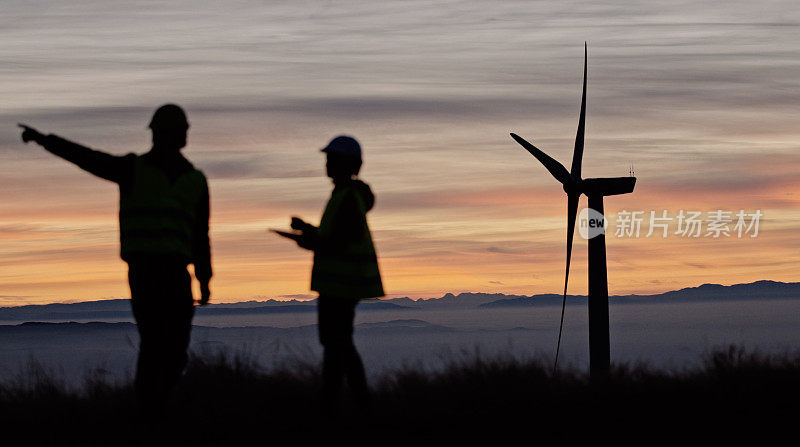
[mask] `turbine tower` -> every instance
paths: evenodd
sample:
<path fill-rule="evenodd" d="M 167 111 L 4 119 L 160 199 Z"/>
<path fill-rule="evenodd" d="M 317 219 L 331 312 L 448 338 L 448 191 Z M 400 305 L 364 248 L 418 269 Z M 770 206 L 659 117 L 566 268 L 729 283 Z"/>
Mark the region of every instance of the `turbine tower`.
<path fill-rule="evenodd" d="M 561 324 L 563 328 L 564 308 L 566 299 L 574 231 L 578 205 L 581 194 L 588 196 L 588 207 L 603 215 L 603 197 L 633 192 L 636 177 L 596 178 L 581 179 L 581 168 L 584 143 L 588 50 L 585 43 L 583 89 L 580 115 L 571 168 L 569 172 L 564 166 L 516 134 L 510 133 L 511 137 L 538 159 L 553 176 L 562 184 L 567 196 L 567 240 L 566 267 L 561 319 Z M 610 365 L 610 346 L 606 252 L 604 231 L 588 240 L 588 268 L 589 290 L 588 299 L 589 321 L 590 369 L 592 376 L 602 375 L 608 372 Z M 561 337 L 561 327 L 559 333 L 559 348 Z M 559 357 L 557 347 L 556 362 Z"/>

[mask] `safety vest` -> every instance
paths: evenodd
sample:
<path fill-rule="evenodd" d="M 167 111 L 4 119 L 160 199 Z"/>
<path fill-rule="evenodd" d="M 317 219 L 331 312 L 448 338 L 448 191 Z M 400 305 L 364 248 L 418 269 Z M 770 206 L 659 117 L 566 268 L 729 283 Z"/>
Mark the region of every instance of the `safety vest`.
<path fill-rule="evenodd" d="M 333 222 L 347 195 L 352 194 L 355 198 L 360 217 L 361 215 L 363 232 L 357 241 L 349 243 L 341 250 L 327 250 L 323 247 L 315 250 L 310 289 L 325 295 L 355 298 L 376 298 L 384 295 L 376 254 L 370 232 L 366 220 L 366 208 L 363 200 L 355 187 L 344 187 L 335 189 L 326 207 L 317 231 L 318 238 L 323 241 L 336 237 L 333 233 Z"/>
<path fill-rule="evenodd" d="M 192 258 L 192 243 L 198 203 L 201 199 L 206 177 L 199 170 L 193 169 L 183 174 L 172 183 L 168 177 L 161 169 L 145 162 L 141 156 L 135 156 L 132 185 L 121 194 L 119 215 L 120 225 L 121 257 L 126 260 L 132 255 L 141 254 L 169 255 L 184 259 L 189 263 Z"/>

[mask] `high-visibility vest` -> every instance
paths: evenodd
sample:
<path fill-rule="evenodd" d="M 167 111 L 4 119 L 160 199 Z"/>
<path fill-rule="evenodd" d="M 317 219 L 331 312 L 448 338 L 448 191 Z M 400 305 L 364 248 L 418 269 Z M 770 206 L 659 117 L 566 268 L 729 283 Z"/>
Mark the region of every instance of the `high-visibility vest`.
<path fill-rule="evenodd" d="M 363 200 L 355 187 L 346 186 L 335 189 L 326 207 L 317 231 L 318 238 L 323 241 L 336 237 L 332 232 L 335 218 L 347 195 L 352 194 L 355 198 L 359 214 L 362 220 L 362 233 L 356 241 L 347 244 L 340 250 L 326 250 L 324 245 L 315 251 L 310 289 L 325 295 L 355 298 L 376 298 L 384 295 L 376 254 L 366 219 L 366 208 Z"/>
<path fill-rule="evenodd" d="M 174 256 L 191 262 L 193 233 L 197 216 L 197 208 L 202 196 L 206 181 L 204 175 L 199 170 L 191 169 L 172 182 L 163 170 L 146 162 L 141 156 L 135 156 L 132 185 L 121 193 L 119 214 L 120 226 L 121 256 L 126 260 L 132 255 L 149 254 Z"/>

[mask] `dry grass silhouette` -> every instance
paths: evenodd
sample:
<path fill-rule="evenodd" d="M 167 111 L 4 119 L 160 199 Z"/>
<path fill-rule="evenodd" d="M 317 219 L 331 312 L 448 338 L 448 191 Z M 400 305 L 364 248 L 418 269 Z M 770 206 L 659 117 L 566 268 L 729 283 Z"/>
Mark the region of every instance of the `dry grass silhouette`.
<path fill-rule="evenodd" d="M 578 441 L 601 436 L 634 441 L 706 439 L 716 441 L 789 430 L 797 418 L 800 399 L 800 354 L 766 355 L 733 346 L 707 354 L 700 366 L 677 371 L 662 371 L 643 365 L 615 365 L 606 380 L 593 381 L 583 372 L 567 369 L 553 375 L 548 361 L 520 361 L 507 356 L 454 361 L 439 372 L 426 372 L 410 367 L 388 373 L 372 383 L 374 396 L 372 412 L 358 414 L 346 405 L 338 418 L 320 414 L 316 402 L 321 379 L 317 365 L 298 360 L 267 371 L 245 354 L 220 352 L 193 355 L 184 377 L 159 423 L 138 417 L 130 383 L 108 383 L 101 369 L 88 374 L 83 388 L 73 390 L 33 360 L 24 373 L 0 385 L 0 415 L 5 439 L 24 439 L 25 444 L 142 445 L 157 439 L 190 445 L 251 445 L 254 439 L 263 439 L 262 445 L 276 439 L 326 440 L 336 436 L 379 442 L 405 440 L 439 440 L 520 434 L 533 441 Z"/>

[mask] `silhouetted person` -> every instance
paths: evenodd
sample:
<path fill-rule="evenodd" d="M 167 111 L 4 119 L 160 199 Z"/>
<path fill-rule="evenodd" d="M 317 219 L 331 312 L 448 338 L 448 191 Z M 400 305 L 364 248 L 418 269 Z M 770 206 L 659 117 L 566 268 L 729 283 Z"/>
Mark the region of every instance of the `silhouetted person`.
<path fill-rule="evenodd" d="M 356 306 L 359 300 L 384 296 L 376 255 L 365 214 L 373 207 L 374 197 L 368 185 L 356 178 L 362 165 L 361 148 L 355 138 L 340 136 L 331 141 L 322 151 L 327 154 L 326 172 L 335 185 L 318 228 L 296 217 L 292 218 L 291 227 L 300 234 L 286 233 L 281 234 L 297 241 L 299 246 L 315 251 L 310 289 L 319 292 L 318 305 L 318 323 L 319 339 L 324 348 L 323 369 L 323 410 L 335 412 L 342 383 L 345 376 L 356 403 L 363 410 L 368 404 L 369 396 L 363 364 L 353 342 L 353 325 Z"/>
<path fill-rule="evenodd" d="M 183 111 L 178 105 L 168 104 L 156 110 L 149 125 L 152 132 L 152 149 L 146 154 L 117 156 L 93 150 L 54 135 L 43 135 L 33 128 L 23 125 L 22 141 L 35 141 L 50 152 L 101 178 L 118 183 L 120 191 L 120 208 L 119 212 L 121 256 L 128 265 L 132 308 L 140 336 L 140 344 L 135 383 L 136 394 L 142 410 L 154 416 L 162 409 L 170 391 L 179 379 L 186 364 L 194 306 L 187 264 L 194 264 L 195 274 L 201 286 L 200 306 L 207 304 L 210 297 L 209 281 L 212 275 L 208 232 L 209 200 L 207 181 L 203 173 L 195 168 L 179 151 L 185 146 L 189 124 Z"/>

